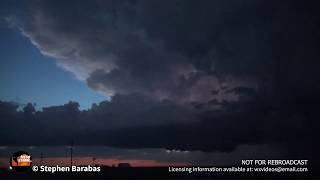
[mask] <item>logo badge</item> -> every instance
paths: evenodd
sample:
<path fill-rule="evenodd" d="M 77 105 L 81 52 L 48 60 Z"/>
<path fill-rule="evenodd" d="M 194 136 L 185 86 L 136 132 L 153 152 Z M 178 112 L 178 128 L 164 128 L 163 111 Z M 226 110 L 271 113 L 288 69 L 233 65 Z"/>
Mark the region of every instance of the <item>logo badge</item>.
<path fill-rule="evenodd" d="M 15 152 L 11 157 L 10 161 L 10 165 L 12 168 L 14 170 L 18 172 L 24 172 L 29 170 L 32 164 L 32 159 L 30 155 L 26 152 L 22 151 L 17 151 L 19 152 Z"/>

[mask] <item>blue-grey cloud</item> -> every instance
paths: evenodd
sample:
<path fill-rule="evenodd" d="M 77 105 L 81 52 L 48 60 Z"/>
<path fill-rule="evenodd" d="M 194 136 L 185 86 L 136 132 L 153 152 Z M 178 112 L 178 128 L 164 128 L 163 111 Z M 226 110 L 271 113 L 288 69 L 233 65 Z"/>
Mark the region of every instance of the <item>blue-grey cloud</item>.
<path fill-rule="evenodd" d="M 17 111 L 14 105 L 1 102 L 1 121 L 28 137 L 22 144 L 64 144 L 63 140 L 81 136 L 80 145 L 109 145 L 118 147 L 135 148 L 146 147 L 211 151 L 231 151 L 240 144 L 249 144 L 282 143 L 289 147 L 301 147 L 304 143 L 309 156 L 311 150 L 313 133 L 317 124 L 319 95 L 319 12 L 313 2 L 295 1 L 196 1 L 52 1 L 31 1 L 23 5 L 10 5 L 4 14 L 5 19 L 12 26 L 17 28 L 45 55 L 55 58 L 60 66 L 73 73 L 90 87 L 112 97 L 111 102 L 102 102 L 87 111 L 79 111 L 75 102 L 34 112 L 29 107 L 23 112 Z M 16 144 L 19 136 L 7 129 L 3 129 L 1 144 Z M 90 137 L 98 137 L 94 141 Z M 44 135 L 39 137 L 39 132 Z"/>

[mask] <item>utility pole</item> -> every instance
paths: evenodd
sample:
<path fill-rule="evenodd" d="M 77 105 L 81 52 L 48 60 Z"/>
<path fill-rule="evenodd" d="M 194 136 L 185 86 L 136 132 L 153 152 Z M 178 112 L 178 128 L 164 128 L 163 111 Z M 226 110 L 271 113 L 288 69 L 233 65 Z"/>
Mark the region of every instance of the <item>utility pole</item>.
<path fill-rule="evenodd" d="M 70 162 L 71 166 L 69 167 L 72 167 L 73 163 L 73 147 L 74 143 L 73 139 L 71 143 L 70 154 Z"/>
<path fill-rule="evenodd" d="M 43 162 L 43 153 L 41 151 L 40 158 L 40 166 L 44 164 L 42 164 Z"/>

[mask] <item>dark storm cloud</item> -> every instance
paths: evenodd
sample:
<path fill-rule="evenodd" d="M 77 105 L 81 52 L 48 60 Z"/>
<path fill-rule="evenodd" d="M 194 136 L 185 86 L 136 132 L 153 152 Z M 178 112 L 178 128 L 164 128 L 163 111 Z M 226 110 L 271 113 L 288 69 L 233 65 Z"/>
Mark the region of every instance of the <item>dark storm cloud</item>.
<path fill-rule="evenodd" d="M 15 119 L 7 123 L 18 124 L 15 130 L 23 130 L 27 126 L 26 137 L 34 136 L 20 143 L 59 144 L 64 140 L 80 137 L 79 143 L 89 145 L 95 144 L 122 147 L 149 147 L 214 151 L 231 151 L 237 146 L 243 144 L 283 143 L 291 147 L 305 145 L 306 149 L 312 147 L 311 138 L 318 123 L 316 109 L 319 98 L 319 13 L 316 5 L 309 1 L 232 1 L 67 1 L 35 1 L 29 4 L 19 13 L 8 13 L 6 20 L 14 26 L 20 29 L 44 55 L 54 57 L 63 68 L 74 73 L 78 78 L 86 82 L 88 86 L 107 95 L 113 96 L 111 102 L 103 102 L 87 111 L 79 111 L 74 103 L 49 108 L 34 114 L 17 112 L 11 107 L 11 112 L 2 114 L 1 120 Z M 12 132 L 9 138 L 1 139 L 2 144 L 16 144 L 17 135 Z M 36 131 L 44 135 L 38 138 Z M 1 133 L 10 131 L 6 128 Z"/>
<path fill-rule="evenodd" d="M 44 54 L 56 58 L 59 64 L 66 69 L 74 73 L 81 79 L 86 81 L 89 86 L 107 95 L 137 93 L 147 94 L 159 99 L 169 98 L 184 102 L 197 101 L 202 101 L 208 98 L 233 99 L 223 95 L 215 98 L 210 92 L 222 86 L 223 81 L 226 88 L 233 88 L 238 85 L 257 88 L 258 78 L 254 76 L 261 66 L 266 64 L 265 60 L 255 61 L 262 56 L 266 60 L 270 55 L 270 42 L 266 41 L 262 43 L 258 38 L 266 35 L 265 30 L 265 22 L 259 23 L 262 17 L 257 11 L 264 6 L 264 2 L 258 3 L 254 1 L 243 2 L 235 1 L 230 2 L 208 1 L 197 2 L 193 1 L 101 1 L 68 1 L 68 3 L 60 1 L 34 1 L 25 6 L 24 16 L 13 14 L 7 16 L 8 21 L 18 27 L 40 50 Z M 200 90 L 203 96 L 197 98 Z"/>
<path fill-rule="evenodd" d="M 238 86 L 260 90 L 271 91 L 279 87 L 289 77 L 293 82 L 298 79 L 303 79 L 304 75 L 312 76 L 315 70 L 311 65 L 317 54 L 314 49 L 318 35 L 316 23 L 317 17 L 311 3 L 299 1 L 241 1 L 237 0 L 225 1 L 111 1 L 31 1 L 23 6 L 13 5 L 5 17 L 9 23 L 19 28 L 40 50 L 44 54 L 56 58 L 59 65 L 74 73 L 81 79 L 87 82 L 88 86 L 107 95 L 138 93 L 149 95 L 159 99 L 172 99 L 183 102 L 204 101 L 209 98 L 220 100 L 236 100 L 238 97 L 229 97 L 223 90 L 218 97 L 211 93 L 223 87 L 230 90 Z M 311 72 L 303 72 L 298 70 L 304 56 L 308 57 L 304 64 Z M 298 84 L 310 82 L 299 80 Z"/>
<path fill-rule="evenodd" d="M 115 96 L 112 102 L 106 101 L 94 106 L 88 111 L 79 111 L 77 103 L 73 102 L 60 106 L 43 108 L 43 111 L 34 111 L 31 104 L 25 106 L 24 111 L 17 111 L 17 106 L 6 102 L 1 102 L 1 121 L 6 126 L 1 126 L 0 143 L 4 145 L 69 145 L 72 140 L 78 145 L 104 145 L 123 148 L 164 148 L 168 149 L 212 151 L 230 152 L 240 145 L 251 144 L 277 144 L 285 147 L 290 146 L 305 147 L 303 154 L 306 158 L 310 156 L 311 138 L 313 134 L 307 114 L 313 112 L 309 110 L 297 110 L 298 104 L 285 107 L 275 107 L 267 100 L 247 99 L 231 103 L 226 102 L 220 103 L 221 107 L 217 110 L 201 111 L 189 111 L 168 101 L 159 102 L 137 94 L 124 96 Z M 298 155 L 291 150 L 288 154 Z"/>

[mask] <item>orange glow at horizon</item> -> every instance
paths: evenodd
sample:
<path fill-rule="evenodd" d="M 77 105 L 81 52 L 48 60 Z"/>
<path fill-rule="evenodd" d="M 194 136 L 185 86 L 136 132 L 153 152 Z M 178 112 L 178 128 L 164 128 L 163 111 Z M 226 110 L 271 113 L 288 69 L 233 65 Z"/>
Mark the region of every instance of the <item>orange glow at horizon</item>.
<path fill-rule="evenodd" d="M 93 157 L 74 157 L 73 160 L 73 165 L 97 165 L 112 166 L 112 165 L 116 166 L 120 163 L 128 163 L 133 167 L 156 167 L 177 166 L 186 166 L 190 165 L 189 163 L 175 162 L 169 162 L 153 160 L 148 160 L 142 159 L 144 160 L 134 159 L 127 159 L 105 158 L 96 158 L 94 161 Z M 64 166 L 69 166 L 70 164 L 70 158 L 68 157 L 49 157 L 41 159 L 37 158 L 33 158 L 33 165 L 40 165 L 57 166 L 55 165 Z M 0 161 L 0 167 L 1 167 L 8 165 L 9 167 L 9 163 L 8 159 L 1 158 Z"/>

